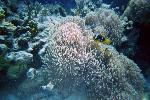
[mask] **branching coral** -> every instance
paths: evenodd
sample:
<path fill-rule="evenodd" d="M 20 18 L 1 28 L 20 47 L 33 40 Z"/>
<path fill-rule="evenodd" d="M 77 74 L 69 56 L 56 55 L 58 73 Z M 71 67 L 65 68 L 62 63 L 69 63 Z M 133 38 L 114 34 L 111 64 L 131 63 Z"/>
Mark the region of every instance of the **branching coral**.
<path fill-rule="evenodd" d="M 49 36 L 47 51 L 44 60 L 45 65 L 44 70 L 46 70 L 48 74 L 49 78 L 49 79 L 56 89 L 57 88 L 61 92 L 67 89 L 68 91 L 67 95 L 68 94 L 69 96 L 72 90 L 79 87 L 86 91 L 87 96 L 89 100 L 99 100 L 103 99 L 111 100 L 113 99 L 118 100 L 122 99 L 124 100 L 128 99 L 135 100 L 139 100 L 142 98 L 143 88 L 143 77 L 140 73 L 140 69 L 138 67 L 135 63 L 124 56 L 119 54 L 113 47 L 106 45 L 100 43 L 98 48 L 92 39 L 92 35 L 87 33 L 86 30 L 77 23 L 70 20 L 68 22 L 68 20 L 56 26 L 57 26 L 55 32 Z M 61 95 L 65 95 L 67 94 L 63 94 Z"/>
<path fill-rule="evenodd" d="M 92 11 L 94 11 L 102 4 L 102 0 L 95 1 L 93 0 L 75 0 L 77 7 L 77 8 L 73 10 L 75 15 L 84 16 L 88 13 Z"/>
<path fill-rule="evenodd" d="M 101 8 L 97 11 L 99 12 L 92 12 L 88 13 L 85 17 L 85 21 L 86 25 L 90 26 L 94 31 L 94 32 L 99 33 L 105 32 L 105 35 L 112 41 L 112 45 L 115 46 L 119 45 L 122 41 L 123 36 L 124 37 L 123 33 L 124 29 L 124 25 L 121 23 L 124 21 L 120 20 L 120 19 L 119 15 L 116 14 L 114 10 L 109 9 L 105 8 Z"/>

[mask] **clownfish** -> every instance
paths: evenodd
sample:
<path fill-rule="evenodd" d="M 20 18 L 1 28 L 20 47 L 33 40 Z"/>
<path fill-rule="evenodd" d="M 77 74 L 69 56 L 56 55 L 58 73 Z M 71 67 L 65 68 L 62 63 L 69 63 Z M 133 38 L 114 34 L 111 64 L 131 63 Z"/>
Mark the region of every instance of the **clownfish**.
<path fill-rule="evenodd" d="M 109 39 L 102 34 L 97 34 L 99 35 L 96 35 L 93 37 L 94 41 L 98 44 L 100 42 L 104 44 L 110 45 L 109 44 L 111 43 L 110 39 Z"/>

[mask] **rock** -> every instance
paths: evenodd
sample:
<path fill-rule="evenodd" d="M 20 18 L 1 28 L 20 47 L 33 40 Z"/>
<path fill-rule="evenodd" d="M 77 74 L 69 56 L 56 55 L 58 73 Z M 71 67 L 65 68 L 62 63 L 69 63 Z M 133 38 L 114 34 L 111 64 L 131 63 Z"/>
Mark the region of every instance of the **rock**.
<path fill-rule="evenodd" d="M 50 81 L 47 85 L 42 86 L 42 89 L 46 90 L 51 91 L 53 90 L 54 86 Z"/>
<path fill-rule="evenodd" d="M 27 73 L 28 74 L 26 74 L 29 79 L 33 79 L 36 73 L 36 69 L 32 68 L 30 68 Z"/>
<path fill-rule="evenodd" d="M 16 60 L 14 61 L 19 62 L 26 63 L 26 64 L 31 62 L 32 60 L 33 55 L 29 53 L 28 53 L 25 51 L 19 51 L 17 52 L 13 52 L 9 53 L 6 57 L 7 61 L 9 61 Z"/>
<path fill-rule="evenodd" d="M 17 52 L 12 52 L 8 54 L 7 54 L 5 58 L 7 62 L 14 62 L 10 64 L 10 66 L 7 71 L 7 76 L 12 79 L 16 79 L 20 77 L 24 72 L 25 74 L 26 69 L 27 70 L 29 62 L 30 63 L 31 63 L 33 55 L 24 51 L 21 51 Z"/>
<path fill-rule="evenodd" d="M 20 94 L 22 95 L 23 92 L 23 95 L 28 95 L 26 96 L 32 95 L 40 91 L 42 90 L 40 89 L 44 90 L 40 87 L 48 83 L 47 78 L 49 77 L 45 77 L 47 73 L 43 74 L 41 69 L 39 70 L 38 68 L 35 73 L 35 75 L 33 79 L 29 78 L 28 78 L 21 83 L 18 88 Z"/>
<path fill-rule="evenodd" d="M 16 79 L 20 77 L 25 71 L 27 69 L 27 65 L 25 64 L 20 63 L 22 62 L 17 62 L 17 63 L 18 64 L 12 65 L 8 68 L 7 73 L 8 78 L 12 79 Z"/>

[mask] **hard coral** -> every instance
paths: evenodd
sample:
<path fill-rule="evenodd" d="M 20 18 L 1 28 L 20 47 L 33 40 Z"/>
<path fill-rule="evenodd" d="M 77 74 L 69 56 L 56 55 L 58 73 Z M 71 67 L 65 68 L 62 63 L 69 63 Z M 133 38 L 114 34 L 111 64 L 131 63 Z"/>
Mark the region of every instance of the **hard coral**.
<path fill-rule="evenodd" d="M 30 34 L 31 32 L 31 37 L 35 37 L 37 35 L 38 31 L 37 23 L 34 21 L 32 20 L 28 22 L 29 30 Z"/>
<path fill-rule="evenodd" d="M 92 12 L 88 13 L 85 17 L 85 24 L 95 31 L 94 34 L 95 32 L 101 34 L 99 33 L 105 32 L 105 35 L 112 41 L 112 45 L 115 46 L 120 45 L 122 42 L 122 40 L 121 40 L 124 36 L 123 32 L 124 30 L 124 25 L 122 23 L 123 21 L 121 20 L 119 15 L 114 12 L 116 11 L 106 8 L 101 8 L 96 12 Z"/>
<path fill-rule="evenodd" d="M 128 17 L 128 19 L 133 21 L 136 22 L 140 22 L 140 23 L 144 21 L 146 19 L 142 18 L 147 14 L 148 14 L 150 10 L 150 5 L 149 7 L 150 3 L 149 0 L 130 0 L 130 1 L 122 16 L 123 17 Z"/>
<path fill-rule="evenodd" d="M 62 34 L 63 32 L 62 37 L 64 40 L 64 41 L 68 41 L 72 43 L 76 42 L 80 42 L 78 41 L 81 40 L 82 36 L 81 38 L 82 34 L 82 31 L 80 27 L 76 24 L 72 22 L 68 22 L 64 24 L 63 24 L 58 28 L 61 32 Z"/>
<path fill-rule="evenodd" d="M 44 69 L 48 73 L 49 79 L 54 86 L 61 92 L 67 89 L 68 93 L 60 95 L 70 95 L 71 91 L 75 88 L 81 87 L 86 93 L 88 97 L 88 100 L 95 100 L 106 99 L 111 100 L 113 99 L 118 100 L 122 99 L 123 100 L 129 99 L 134 100 L 139 100 L 142 98 L 143 88 L 143 81 L 144 83 L 143 77 L 140 72 L 142 72 L 141 71 L 135 63 L 124 56 L 119 54 L 113 47 L 99 43 L 99 48 L 92 48 L 93 42 L 91 34 L 86 33 L 85 29 L 83 28 L 75 22 L 69 21 L 65 21 L 67 22 L 63 22 L 63 24 L 57 25 L 55 32 L 49 37 L 48 46 L 46 50 L 47 51 L 44 60 L 45 65 Z"/>
<path fill-rule="evenodd" d="M 0 24 L 0 35 L 7 35 L 9 33 L 14 34 L 12 33 L 16 30 L 16 26 L 15 26 L 10 22 L 2 22 L 2 24 Z"/>

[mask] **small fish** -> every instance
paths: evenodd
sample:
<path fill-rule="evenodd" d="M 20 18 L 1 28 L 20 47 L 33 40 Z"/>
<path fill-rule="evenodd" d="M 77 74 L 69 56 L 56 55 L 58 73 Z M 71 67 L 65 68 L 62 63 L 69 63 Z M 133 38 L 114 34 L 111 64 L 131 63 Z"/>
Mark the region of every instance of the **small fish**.
<path fill-rule="evenodd" d="M 102 34 L 98 34 L 100 35 L 96 35 L 95 34 L 94 39 L 96 43 L 102 42 L 101 43 L 109 45 L 111 43 L 110 39 L 109 39 Z"/>

